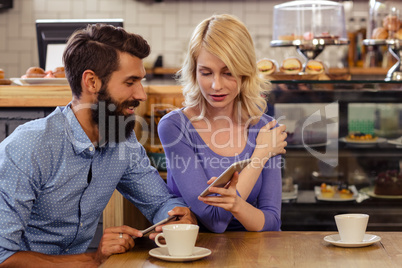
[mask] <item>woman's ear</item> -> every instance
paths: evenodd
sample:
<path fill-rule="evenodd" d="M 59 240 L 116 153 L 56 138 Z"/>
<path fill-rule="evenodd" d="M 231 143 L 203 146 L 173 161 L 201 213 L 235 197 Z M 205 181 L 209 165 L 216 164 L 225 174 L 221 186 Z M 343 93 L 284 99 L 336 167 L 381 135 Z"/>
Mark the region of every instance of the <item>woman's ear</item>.
<path fill-rule="evenodd" d="M 82 79 L 82 87 L 84 92 L 85 90 L 88 94 L 95 95 L 98 93 L 101 87 L 101 81 L 95 73 L 91 70 L 86 70 L 83 72 Z"/>

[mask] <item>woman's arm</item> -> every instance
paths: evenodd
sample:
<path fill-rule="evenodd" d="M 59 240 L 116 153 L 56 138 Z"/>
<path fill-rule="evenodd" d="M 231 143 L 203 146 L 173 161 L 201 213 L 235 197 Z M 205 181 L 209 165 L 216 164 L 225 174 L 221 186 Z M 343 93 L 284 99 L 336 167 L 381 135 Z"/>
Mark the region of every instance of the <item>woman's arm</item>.
<path fill-rule="evenodd" d="M 242 199 L 247 200 L 247 199 L 255 185 L 255 184 L 263 169 L 268 160 L 272 157 L 279 154 L 285 154 L 286 152 L 285 147 L 287 144 L 285 140 L 287 136 L 285 132 L 286 128 L 285 125 L 280 125 L 275 127 L 277 123 L 274 119 L 260 129 L 258 135 L 256 139 L 256 145 L 253 153 L 251 157 L 252 161 L 240 174 L 239 181 L 237 185 L 237 189 Z"/>

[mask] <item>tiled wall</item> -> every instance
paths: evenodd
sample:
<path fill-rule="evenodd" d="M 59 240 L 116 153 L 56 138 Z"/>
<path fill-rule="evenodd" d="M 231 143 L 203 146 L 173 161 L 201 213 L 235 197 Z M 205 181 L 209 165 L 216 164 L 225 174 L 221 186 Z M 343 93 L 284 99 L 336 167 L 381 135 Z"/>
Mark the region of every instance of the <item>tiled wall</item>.
<path fill-rule="evenodd" d="M 246 24 L 254 39 L 258 57 L 266 57 L 275 59 L 279 61 L 285 57 L 297 54 L 294 48 L 271 48 L 269 44 L 272 26 L 272 14 L 273 6 L 285 1 L 255 0 L 166 0 L 162 3 L 154 3 L 150 0 L 143 2 L 134 0 L 14 0 L 14 8 L 6 11 L 0 11 L 0 68 L 4 69 L 8 78 L 21 76 L 29 66 L 39 66 L 36 40 L 35 19 L 69 19 L 118 18 L 123 18 L 126 30 L 135 32 L 140 34 L 149 41 L 152 47 L 152 53 L 145 63 L 152 65 L 158 55 L 163 55 L 164 67 L 175 67 L 180 66 L 187 43 L 193 29 L 201 20 L 213 14 L 226 13 L 234 14 Z M 329 47 L 320 57 L 332 65 L 337 64 L 338 55 L 344 53 L 344 49 Z M 364 2 L 354 3 L 354 10 L 366 12 L 368 3 Z"/>

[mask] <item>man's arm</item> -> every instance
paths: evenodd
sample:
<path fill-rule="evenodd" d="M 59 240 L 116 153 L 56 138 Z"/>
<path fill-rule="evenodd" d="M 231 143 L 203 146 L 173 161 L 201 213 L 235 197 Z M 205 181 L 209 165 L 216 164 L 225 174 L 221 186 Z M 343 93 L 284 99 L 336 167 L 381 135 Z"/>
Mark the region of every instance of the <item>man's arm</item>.
<path fill-rule="evenodd" d="M 97 263 L 95 257 L 96 253 L 87 253 L 75 255 L 71 255 L 59 256 L 42 254 L 42 253 L 23 251 L 21 251 L 14 254 L 0 264 L 0 267 L 5 267 L 9 268 L 14 267 L 40 267 L 44 268 L 49 267 L 55 267 L 57 264 L 57 267 L 97 267 L 102 263 Z"/>
<path fill-rule="evenodd" d="M 39 267 L 43 268 L 50 267 L 72 267 L 76 268 L 83 267 L 97 267 L 105 261 L 112 255 L 126 252 L 134 247 L 135 243 L 133 237 L 142 237 L 142 232 L 128 226 L 120 226 L 118 227 L 112 227 L 105 229 L 103 236 L 96 252 L 92 253 L 87 253 L 72 255 L 48 255 L 40 253 L 27 251 L 21 251 L 17 252 L 12 255 L 2 263 L 0 264 L 0 268 L 5 267 Z"/>

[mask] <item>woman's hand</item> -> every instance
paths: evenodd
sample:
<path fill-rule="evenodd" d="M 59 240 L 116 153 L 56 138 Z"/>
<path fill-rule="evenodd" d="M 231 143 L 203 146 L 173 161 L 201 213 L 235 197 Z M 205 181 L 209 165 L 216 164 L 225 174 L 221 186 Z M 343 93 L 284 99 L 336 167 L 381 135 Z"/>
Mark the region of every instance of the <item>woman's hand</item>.
<path fill-rule="evenodd" d="M 237 194 L 236 190 L 236 186 L 238 182 L 238 176 L 239 178 L 238 172 L 235 172 L 232 178 L 228 184 L 224 187 L 210 187 L 209 190 L 212 193 L 220 194 L 218 196 L 214 196 L 198 197 L 198 199 L 206 204 L 222 208 L 233 213 L 237 212 L 238 208 L 239 208 L 239 204 L 242 200 Z M 217 179 L 213 177 L 206 183 L 210 184 Z"/>
<path fill-rule="evenodd" d="M 257 157 L 261 159 L 265 159 L 267 160 L 271 157 L 280 154 L 286 154 L 286 149 L 287 143 L 285 140 L 287 136 L 286 131 L 285 133 L 286 127 L 285 125 L 280 125 L 276 128 L 277 121 L 273 120 L 260 129 L 259 133 L 256 139 L 256 147 L 253 156 Z"/>

